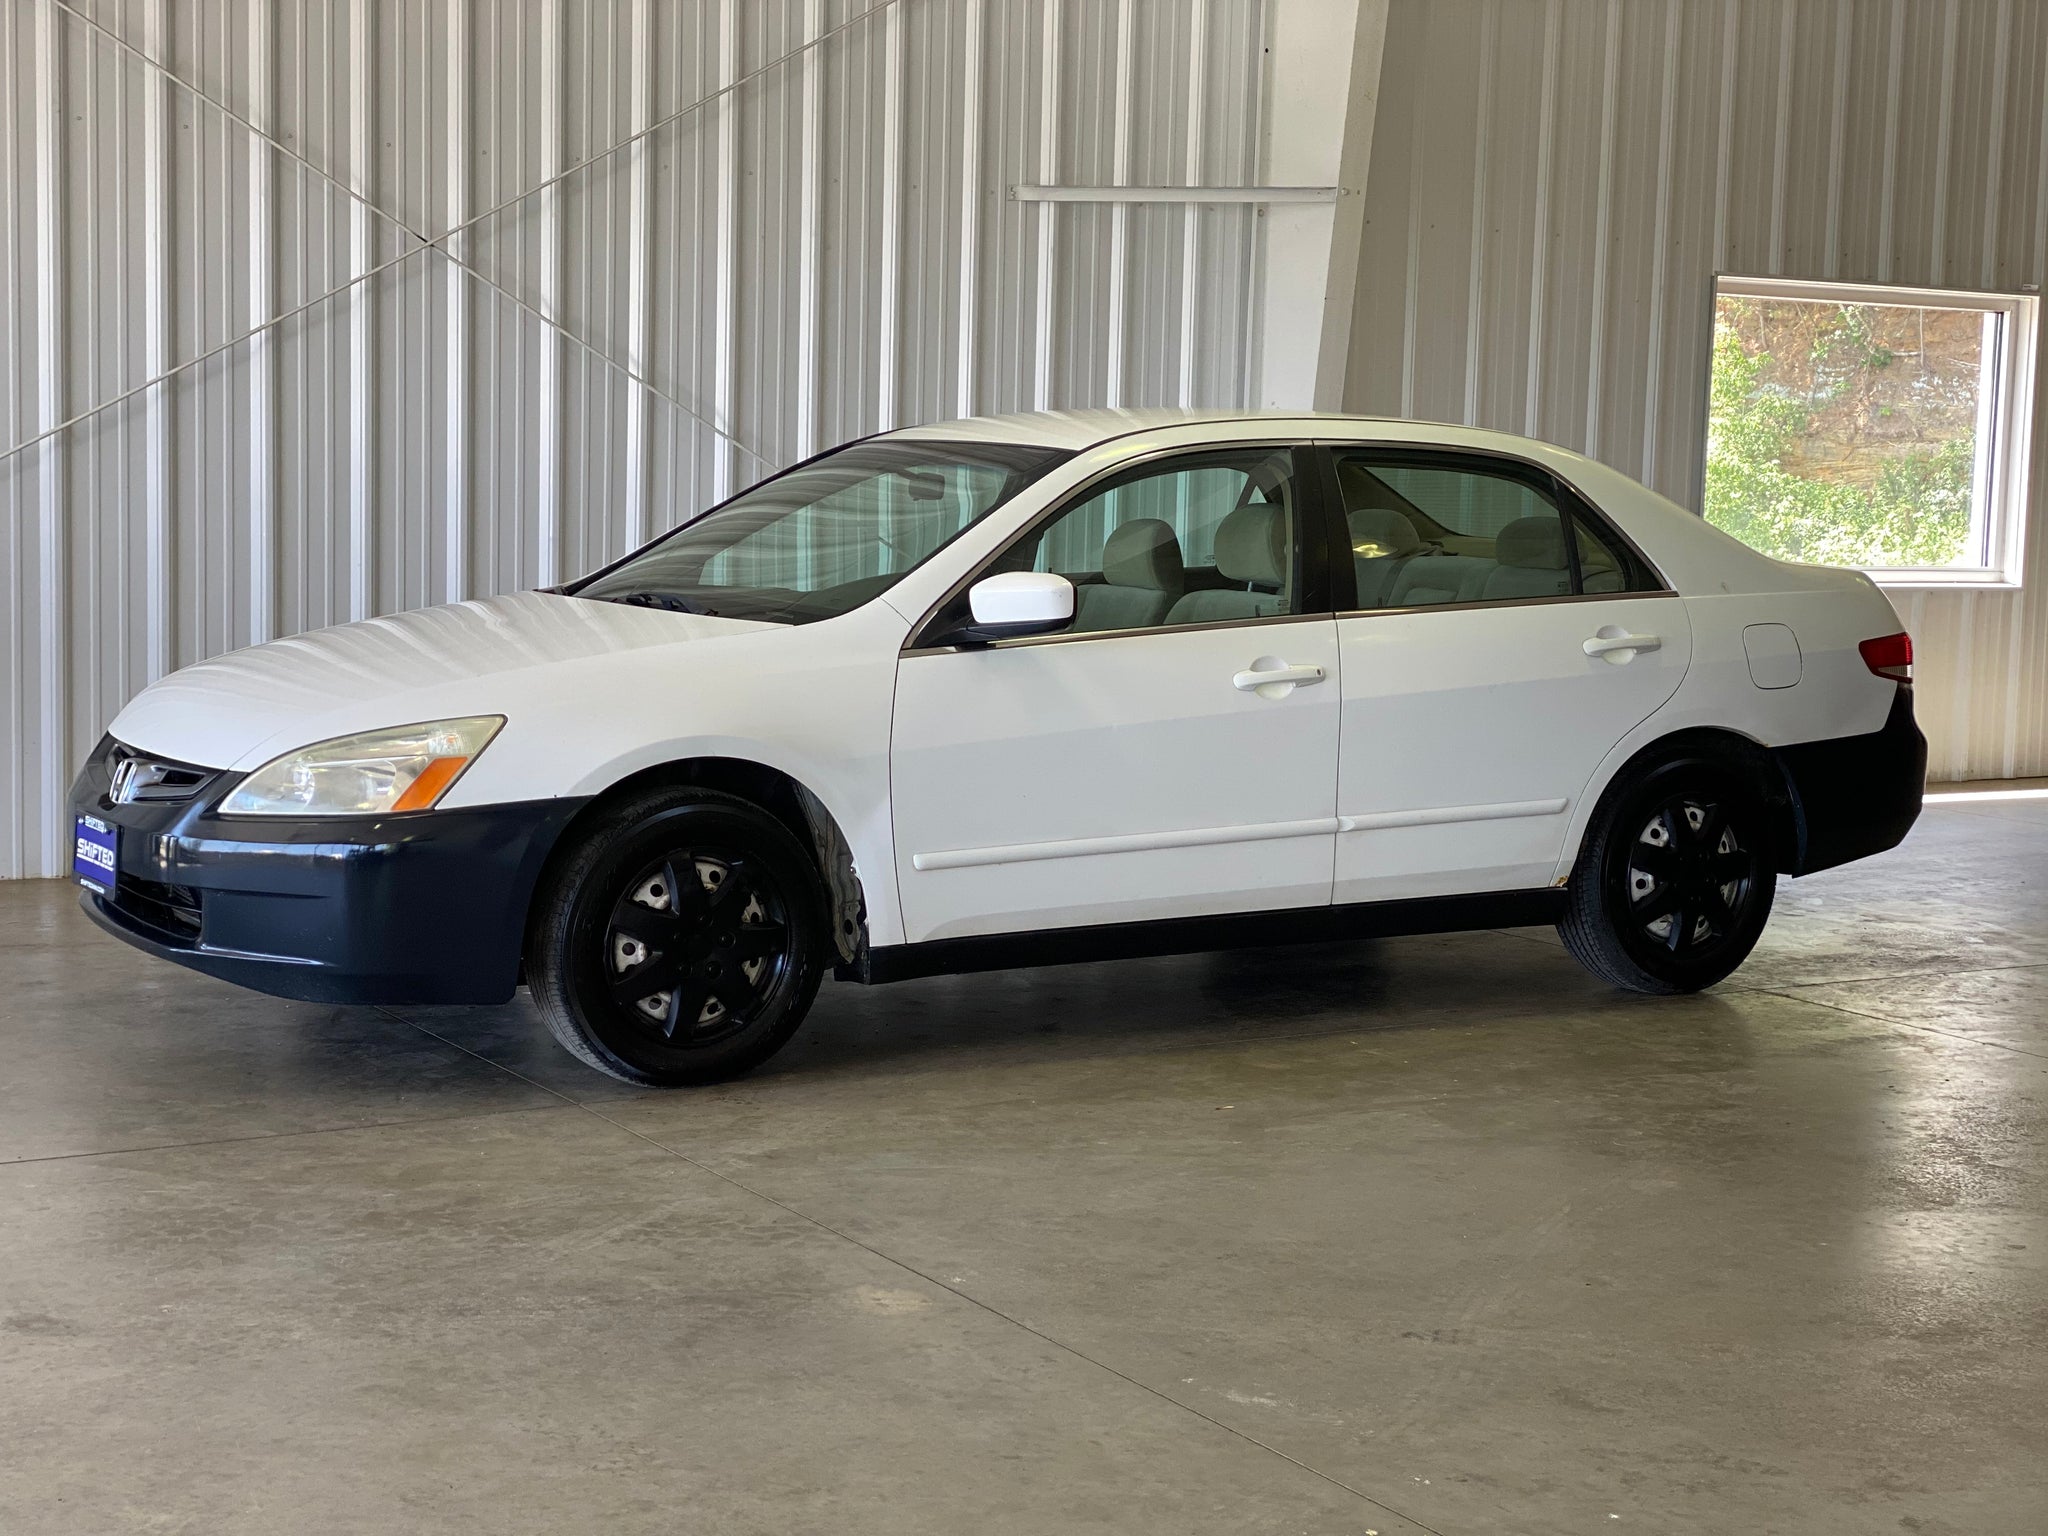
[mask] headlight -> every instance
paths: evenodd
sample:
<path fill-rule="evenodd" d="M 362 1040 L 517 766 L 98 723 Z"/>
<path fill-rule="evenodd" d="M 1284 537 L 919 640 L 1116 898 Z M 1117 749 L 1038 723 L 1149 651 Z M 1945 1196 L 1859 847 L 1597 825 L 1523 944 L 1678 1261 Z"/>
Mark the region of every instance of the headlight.
<path fill-rule="evenodd" d="M 505 717 L 494 715 L 437 721 L 338 738 L 297 749 L 254 770 L 220 807 L 223 813 L 279 815 L 351 815 L 424 810 L 432 807 L 503 726 Z"/>

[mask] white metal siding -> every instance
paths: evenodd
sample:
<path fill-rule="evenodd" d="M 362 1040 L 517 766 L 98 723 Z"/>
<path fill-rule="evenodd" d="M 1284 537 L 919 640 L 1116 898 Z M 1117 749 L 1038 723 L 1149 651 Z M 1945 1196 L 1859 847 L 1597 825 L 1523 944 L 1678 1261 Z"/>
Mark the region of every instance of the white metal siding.
<path fill-rule="evenodd" d="M 1715 271 L 2007 290 L 2048 280 L 2048 4 L 2015 0 L 1396 0 L 1388 29 L 1346 400 L 1349 409 L 1508 428 L 1579 448 L 1698 508 Z M 2048 385 L 2039 388 L 2023 591 L 1894 592 L 1918 652 L 1918 703 L 1938 779 L 2048 774 Z"/>
<path fill-rule="evenodd" d="M 60 802 L 76 763 L 126 697 L 163 671 L 230 648 L 356 617 L 554 581 L 602 562 L 713 498 L 813 449 L 892 425 L 1036 405 L 1245 403 L 1255 208 L 1033 205 L 1008 199 L 1016 182 L 1256 182 L 1262 0 L 708 0 L 685 6 L 658 0 L 379 0 L 275 7 L 269 0 L 32 0 L 0 7 L 0 714 L 0 874 L 58 874 L 66 864 Z"/>

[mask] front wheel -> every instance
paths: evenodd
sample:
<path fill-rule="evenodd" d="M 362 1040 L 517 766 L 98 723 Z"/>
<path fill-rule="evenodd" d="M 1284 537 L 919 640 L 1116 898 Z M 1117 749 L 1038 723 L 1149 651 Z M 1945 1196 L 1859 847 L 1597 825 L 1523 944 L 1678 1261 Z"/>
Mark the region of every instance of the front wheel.
<path fill-rule="evenodd" d="M 1609 796 L 1570 880 L 1568 907 L 1557 928 L 1568 951 L 1590 971 L 1624 990 L 1666 994 L 1695 991 L 1722 981 L 1747 959 L 1768 920 L 1776 887 L 1763 808 L 1737 772 L 1708 759 L 1668 762 L 1635 777 Z"/>
<path fill-rule="evenodd" d="M 542 894 L 527 949 L 531 993 L 556 1040 L 585 1063 L 624 1081 L 664 1088 L 712 1082 L 745 1073 L 777 1051 L 798 1029 L 818 989 L 825 922 L 821 884 L 809 856 L 775 818 L 749 802 L 707 790 L 657 790 L 613 808 L 574 844 Z"/>

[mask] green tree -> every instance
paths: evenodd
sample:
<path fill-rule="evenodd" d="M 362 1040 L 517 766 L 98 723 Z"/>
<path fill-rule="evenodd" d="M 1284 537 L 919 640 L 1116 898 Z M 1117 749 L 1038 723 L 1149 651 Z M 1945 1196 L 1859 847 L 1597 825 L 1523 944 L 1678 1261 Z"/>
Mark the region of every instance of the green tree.
<path fill-rule="evenodd" d="M 1921 311 L 1726 297 L 1718 304 L 1711 377 L 1704 508 L 1708 521 L 1770 555 L 1799 562 L 1854 566 L 1937 566 L 1955 562 L 1969 537 L 1977 375 L 1973 359 L 1951 342 L 1945 355 L 1934 356 L 1923 319 L 1918 337 L 1899 333 Z"/>

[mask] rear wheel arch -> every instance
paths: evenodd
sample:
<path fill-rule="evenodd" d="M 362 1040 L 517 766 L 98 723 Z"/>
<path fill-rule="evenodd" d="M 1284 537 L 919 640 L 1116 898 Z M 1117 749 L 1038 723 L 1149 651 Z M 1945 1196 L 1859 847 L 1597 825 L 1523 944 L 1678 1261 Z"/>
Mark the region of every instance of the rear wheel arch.
<path fill-rule="evenodd" d="M 1647 774 L 1672 763 L 1706 760 L 1737 776 L 1738 781 L 1753 794 L 1763 811 L 1770 838 L 1767 854 L 1776 870 L 1789 873 L 1798 867 L 1800 840 L 1798 805 L 1782 765 L 1770 749 L 1738 731 L 1712 727 L 1692 727 L 1663 736 L 1642 746 L 1609 775 L 1583 828 L 1579 844 L 1570 850 L 1570 868 L 1576 868 L 1587 844 L 1595 837 L 1614 801 Z"/>

